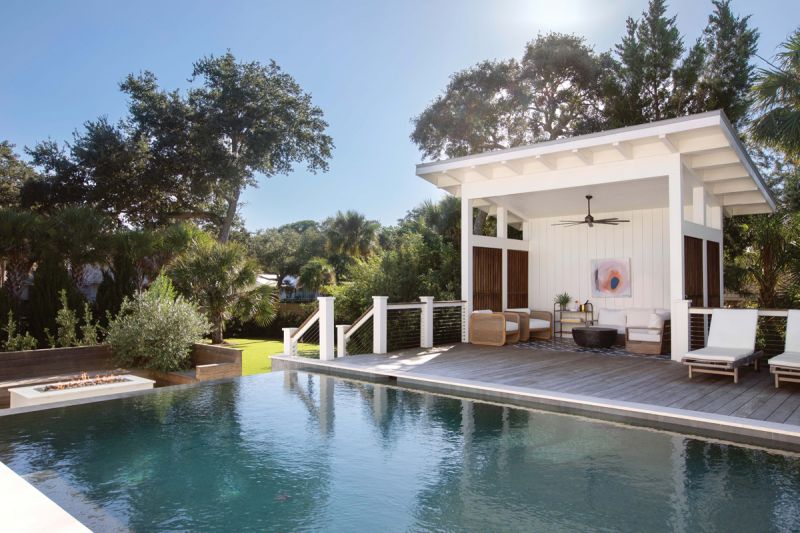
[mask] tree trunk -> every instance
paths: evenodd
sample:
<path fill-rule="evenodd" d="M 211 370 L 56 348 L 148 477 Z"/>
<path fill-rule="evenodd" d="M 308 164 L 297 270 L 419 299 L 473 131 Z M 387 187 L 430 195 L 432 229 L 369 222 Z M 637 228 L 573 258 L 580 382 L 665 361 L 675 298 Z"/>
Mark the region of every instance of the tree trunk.
<path fill-rule="evenodd" d="M 236 213 L 241 190 L 241 188 L 237 188 L 234 194 L 228 200 L 228 205 L 225 217 L 223 221 L 223 224 L 220 230 L 219 238 L 219 242 L 226 243 L 228 242 L 230 236 L 230 232 Z"/>
<path fill-rule="evenodd" d="M 221 344 L 223 341 L 223 327 L 221 319 L 216 319 L 213 323 L 211 331 L 211 336 L 212 344 Z"/>
<path fill-rule="evenodd" d="M 478 209 L 477 215 L 474 220 L 473 225 L 473 235 L 483 235 L 484 228 L 488 215 L 484 210 Z"/>

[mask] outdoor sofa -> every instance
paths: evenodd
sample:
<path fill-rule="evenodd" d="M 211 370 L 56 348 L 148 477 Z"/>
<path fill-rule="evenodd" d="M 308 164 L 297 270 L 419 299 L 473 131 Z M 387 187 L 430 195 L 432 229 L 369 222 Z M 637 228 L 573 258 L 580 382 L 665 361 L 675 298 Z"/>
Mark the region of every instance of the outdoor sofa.
<path fill-rule="evenodd" d="M 758 309 L 714 309 L 712 313 L 708 339 L 704 348 L 688 352 L 682 359 L 683 364 L 688 366 L 690 380 L 694 373 L 706 373 L 732 376 L 735 384 L 739 381 L 739 368 L 751 364 L 758 370 L 758 359 L 761 354 L 755 350 Z"/>
<path fill-rule="evenodd" d="M 619 309 L 599 308 L 598 316 L 593 325 L 597 327 L 612 328 L 617 330 L 617 345 L 624 345 L 627 351 L 640 354 L 655 355 L 665 353 L 669 342 L 670 310 L 658 308 L 633 308 Z"/>
<path fill-rule="evenodd" d="M 520 315 L 516 313 L 506 312 L 494 312 L 490 310 L 476 310 L 471 313 L 469 320 L 469 340 L 471 344 L 495 346 L 499 346 L 518 342 L 520 337 Z"/>

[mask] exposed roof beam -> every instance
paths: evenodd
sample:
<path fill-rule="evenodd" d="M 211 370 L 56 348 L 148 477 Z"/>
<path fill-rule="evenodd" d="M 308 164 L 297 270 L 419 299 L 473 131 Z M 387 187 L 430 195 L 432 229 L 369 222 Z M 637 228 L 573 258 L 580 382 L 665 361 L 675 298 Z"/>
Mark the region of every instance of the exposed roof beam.
<path fill-rule="evenodd" d="M 731 206 L 764 203 L 764 198 L 760 191 L 753 192 L 741 192 L 722 195 L 722 205 L 726 207 Z"/>
<path fill-rule="evenodd" d="M 698 169 L 697 174 L 704 182 L 709 182 L 750 177 L 746 169 L 738 162 L 730 165 L 724 165 L 706 169 Z"/>
<path fill-rule="evenodd" d="M 757 187 L 751 178 L 740 178 L 729 180 L 713 182 L 711 186 L 711 192 L 716 195 L 744 192 L 757 191 Z"/>
<path fill-rule="evenodd" d="M 768 205 L 763 201 L 761 203 L 742 205 L 738 205 L 726 207 L 725 210 L 729 216 L 749 215 L 758 214 L 768 214 L 773 212 Z"/>
<path fill-rule="evenodd" d="M 591 165 L 593 162 L 593 157 L 592 153 L 584 149 L 573 149 L 571 151 L 572 155 L 576 156 L 583 164 L 587 165 Z"/>
<path fill-rule="evenodd" d="M 611 144 L 615 150 L 625 159 L 630 159 L 633 157 L 633 153 L 632 146 L 627 142 L 615 142 Z"/>
<path fill-rule="evenodd" d="M 453 177 L 446 173 L 442 173 L 436 177 L 436 185 L 439 187 L 447 187 L 459 185 L 462 183 L 459 179 Z"/>
<path fill-rule="evenodd" d="M 725 149 L 723 150 L 713 151 L 696 155 L 691 157 L 691 168 L 695 169 L 726 166 L 739 162 L 738 154 L 730 150 Z"/>
<path fill-rule="evenodd" d="M 690 135 L 681 138 L 680 145 L 681 152 L 685 154 L 688 153 L 709 151 L 724 148 L 729 148 L 730 146 L 726 137 L 720 133 L 712 135 L 705 135 L 697 137 Z"/>
<path fill-rule="evenodd" d="M 461 183 L 465 182 L 465 171 L 462 169 L 451 169 L 447 170 L 442 170 L 442 175 L 449 177 Z"/>
<path fill-rule="evenodd" d="M 513 160 L 511 161 L 501 161 L 501 165 L 506 168 L 510 170 L 515 174 L 519 175 L 524 173 L 524 165 L 522 161 L 518 160 Z"/>
<path fill-rule="evenodd" d="M 678 153 L 678 147 L 673 143 L 668 134 L 660 134 L 658 137 L 660 142 L 668 149 L 670 153 Z"/>
<path fill-rule="evenodd" d="M 534 156 L 534 160 L 542 165 L 549 170 L 555 170 L 556 166 L 555 162 L 551 157 L 544 155 L 539 154 Z"/>
<path fill-rule="evenodd" d="M 493 169 L 488 165 L 474 165 L 470 166 L 470 170 L 474 171 L 482 176 L 487 179 L 493 179 Z"/>

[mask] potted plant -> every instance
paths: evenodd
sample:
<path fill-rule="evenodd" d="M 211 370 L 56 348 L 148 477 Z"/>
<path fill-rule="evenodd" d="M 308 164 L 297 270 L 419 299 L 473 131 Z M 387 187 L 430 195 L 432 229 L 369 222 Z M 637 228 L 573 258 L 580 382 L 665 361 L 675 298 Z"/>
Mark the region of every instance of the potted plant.
<path fill-rule="evenodd" d="M 568 306 L 572 300 L 571 296 L 566 292 L 559 294 L 555 297 L 554 302 L 558 304 L 562 310 L 567 310 Z"/>

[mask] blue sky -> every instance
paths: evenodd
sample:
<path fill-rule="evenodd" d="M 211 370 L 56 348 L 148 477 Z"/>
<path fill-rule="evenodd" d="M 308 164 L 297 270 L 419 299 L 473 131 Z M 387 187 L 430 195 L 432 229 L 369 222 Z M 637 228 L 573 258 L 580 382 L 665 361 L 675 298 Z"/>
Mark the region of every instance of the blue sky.
<path fill-rule="evenodd" d="M 152 70 L 165 88 L 186 87 L 193 60 L 230 49 L 241 60 L 275 61 L 296 78 L 325 112 L 336 147 L 329 173 L 311 175 L 303 171 L 262 180 L 260 187 L 245 192 L 243 212 L 248 228 L 253 230 L 301 219 L 321 219 L 340 209 L 354 208 L 389 225 L 422 200 L 440 196 L 436 189 L 414 175 L 414 166 L 421 158 L 409 139 L 411 120 L 444 88 L 451 74 L 484 59 L 520 57 L 525 44 L 540 32 L 557 31 L 581 34 L 600 51 L 610 49 L 622 35 L 626 16 L 639 16 L 647 0 L 551 0 L 439 1 L 435 0 L 337 1 L 139 1 L 133 2 L 4 0 L 0 22 L 0 45 L 4 63 L 0 80 L 0 138 L 16 143 L 18 151 L 48 137 L 62 142 L 86 120 L 105 114 L 114 121 L 125 114 L 126 102 L 117 85 L 127 73 Z M 752 14 L 752 22 L 761 32 L 759 52 L 771 58 L 778 44 L 800 23 L 800 3 L 796 0 L 734 1 L 737 13 Z M 688 42 L 694 40 L 705 26 L 711 1 L 673 0 L 669 6 Z"/>

